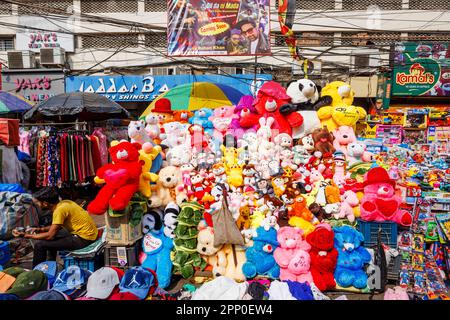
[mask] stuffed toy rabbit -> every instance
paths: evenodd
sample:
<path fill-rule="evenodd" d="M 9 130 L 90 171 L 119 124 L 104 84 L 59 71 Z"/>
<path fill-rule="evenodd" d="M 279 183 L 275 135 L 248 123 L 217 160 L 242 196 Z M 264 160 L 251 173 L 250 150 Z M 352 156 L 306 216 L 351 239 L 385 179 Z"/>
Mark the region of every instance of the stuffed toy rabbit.
<path fill-rule="evenodd" d="M 271 117 L 266 118 L 268 119 L 262 118 L 259 119 L 260 127 L 257 132 L 258 144 L 258 151 L 260 159 L 264 159 L 268 160 L 273 158 L 275 154 L 275 144 L 270 141 L 272 136 L 271 126 L 272 126 L 275 120 Z"/>

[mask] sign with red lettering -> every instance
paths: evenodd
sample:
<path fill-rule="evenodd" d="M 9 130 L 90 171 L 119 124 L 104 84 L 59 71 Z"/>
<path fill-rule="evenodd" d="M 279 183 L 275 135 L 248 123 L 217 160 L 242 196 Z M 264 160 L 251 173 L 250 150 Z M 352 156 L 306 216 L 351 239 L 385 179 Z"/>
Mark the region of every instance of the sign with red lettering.
<path fill-rule="evenodd" d="M 16 35 L 16 50 L 29 50 L 37 52 L 44 48 L 62 48 L 67 52 L 74 52 L 74 36 L 72 33 L 63 31 L 69 31 L 73 27 L 69 22 L 61 27 L 50 22 L 46 19 L 42 17 L 28 16 L 19 16 L 19 24 L 24 26 L 24 28 L 18 31 Z M 36 30 L 40 28 L 43 30 Z"/>
<path fill-rule="evenodd" d="M 3 86 L 3 90 L 24 96 L 24 97 L 32 102 L 37 102 L 48 99 L 50 97 L 59 94 L 64 93 L 64 74 L 61 72 L 47 72 L 41 69 L 37 69 L 37 71 L 24 73 L 8 71 L 3 71 L 2 76 Z"/>

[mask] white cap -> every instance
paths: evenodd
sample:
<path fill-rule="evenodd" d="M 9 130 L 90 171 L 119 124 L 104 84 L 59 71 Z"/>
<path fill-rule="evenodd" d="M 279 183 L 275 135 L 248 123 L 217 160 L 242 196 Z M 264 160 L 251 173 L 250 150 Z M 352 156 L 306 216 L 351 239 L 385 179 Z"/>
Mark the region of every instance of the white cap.
<path fill-rule="evenodd" d="M 89 278 L 87 284 L 87 290 L 86 297 L 90 297 L 100 299 L 104 299 L 108 298 L 111 294 L 116 285 L 120 283 L 119 277 L 117 273 L 114 269 L 107 267 L 102 267 L 93 273 Z"/>

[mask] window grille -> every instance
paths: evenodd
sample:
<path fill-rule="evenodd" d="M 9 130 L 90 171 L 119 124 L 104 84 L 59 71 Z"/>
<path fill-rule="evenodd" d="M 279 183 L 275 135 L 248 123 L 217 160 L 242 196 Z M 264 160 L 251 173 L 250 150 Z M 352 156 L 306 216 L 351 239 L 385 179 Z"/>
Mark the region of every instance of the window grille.
<path fill-rule="evenodd" d="M 154 32 L 145 34 L 145 46 L 148 47 L 161 47 L 166 48 L 167 46 L 167 37 L 166 33 L 152 33 Z"/>
<path fill-rule="evenodd" d="M 450 10 L 450 1 L 446 0 L 439 1 L 419 0 L 409 0 L 409 9 L 412 10 Z"/>
<path fill-rule="evenodd" d="M 408 41 L 416 42 L 425 41 L 423 42 L 438 41 L 450 41 L 450 33 L 408 33 Z"/>
<path fill-rule="evenodd" d="M 304 32 L 302 33 L 295 33 L 297 40 L 297 46 L 332 46 L 334 38 L 334 33 L 324 32 Z M 286 46 L 285 37 L 281 34 L 274 34 L 274 42 L 275 46 Z"/>
<path fill-rule="evenodd" d="M 19 0 L 24 4 L 18 5 L 18 15 L 41 14 L 47 14 L 51 13 L 55 14 L 70 13 L 73 8 L 73 0 L 44 1 L 26 0 Z"/>
<path fill-rule="evenodd" d="M 315 10 L 323 11 L 324 10 L 334 10 L 335 8 L 335 1 L 331 0 L 296 0 L 296 9 L 312 11 Z M 278 8 L 278 4 L 276 7 Z"/>
<path fill-rule="evenodd" d="M 341 39 L 341 45 L 356 46 L 360 45 L 364 46 L 371 42 L 376 45 L 381 46 L 388 46 L 394 43 L 402 40 L 400 32 L 394 32 L 372 33 L 368 33 L 364 32 L 360 33 L 350 32 L 342 32 Z"/>
<path fill-rule="evenodd" d="M 139 42 L 138 39 L 138 34 L 119 34 L 103 34 L 87 35 L 81 36 L 82 48 L 114 48 L 116 49 L 120 47 L 138 47 Z"/>
<path fill-rule="evenodd" d="M 84 13 L 134 13 L 138 13 L 138 0 L 106 0 L 108 1 L 100 0 L 81 0 L 81 12 Z"/>
<path fill-rule="evenodd" d="M 1 1 L 0 2 L 0 14 L 3 15 L 8 15 L 12 14 L 12 5 L 13 4 Z"/>
<path fill-rule="evenodd" d="M 373 0 L 369 1 L 353 0 L 343 0 L 342 2 L 342 6 L 343 10 L 366 10 L 370 6 L 377 6 L 382 10 L 401 10 L 402 8 L 402 0 Z"/>
<path fill-rule="evenodd" d="M 0 51 L 3 51 L 14 50 L 14 39 L 12 38 L 0 38 Z"/>
<path fill-rule="evenodd" d="M 148 12 L 167 12 L 167 0 L 145 0 L 145 11 Z"/>

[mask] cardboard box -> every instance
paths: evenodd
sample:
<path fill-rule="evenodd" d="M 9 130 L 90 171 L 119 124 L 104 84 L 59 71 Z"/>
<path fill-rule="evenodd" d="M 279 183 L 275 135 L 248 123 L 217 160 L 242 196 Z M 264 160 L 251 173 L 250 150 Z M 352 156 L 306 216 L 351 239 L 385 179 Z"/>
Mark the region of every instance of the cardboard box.
<path fill-rule="evenodd" d="M 127 208 L 125 214 L 121 216 L 112 216 L 108 213 L 105 214 L 106 224 L 106 240 L 108 244 L 115 245 L 124 245 L 126 246 L 131 245 L 138 240 L 142 238 L 142 219 L 144 211 L 143 207 L 140 203 L 136 203 L 130 202 L 130 204 Z"/>

